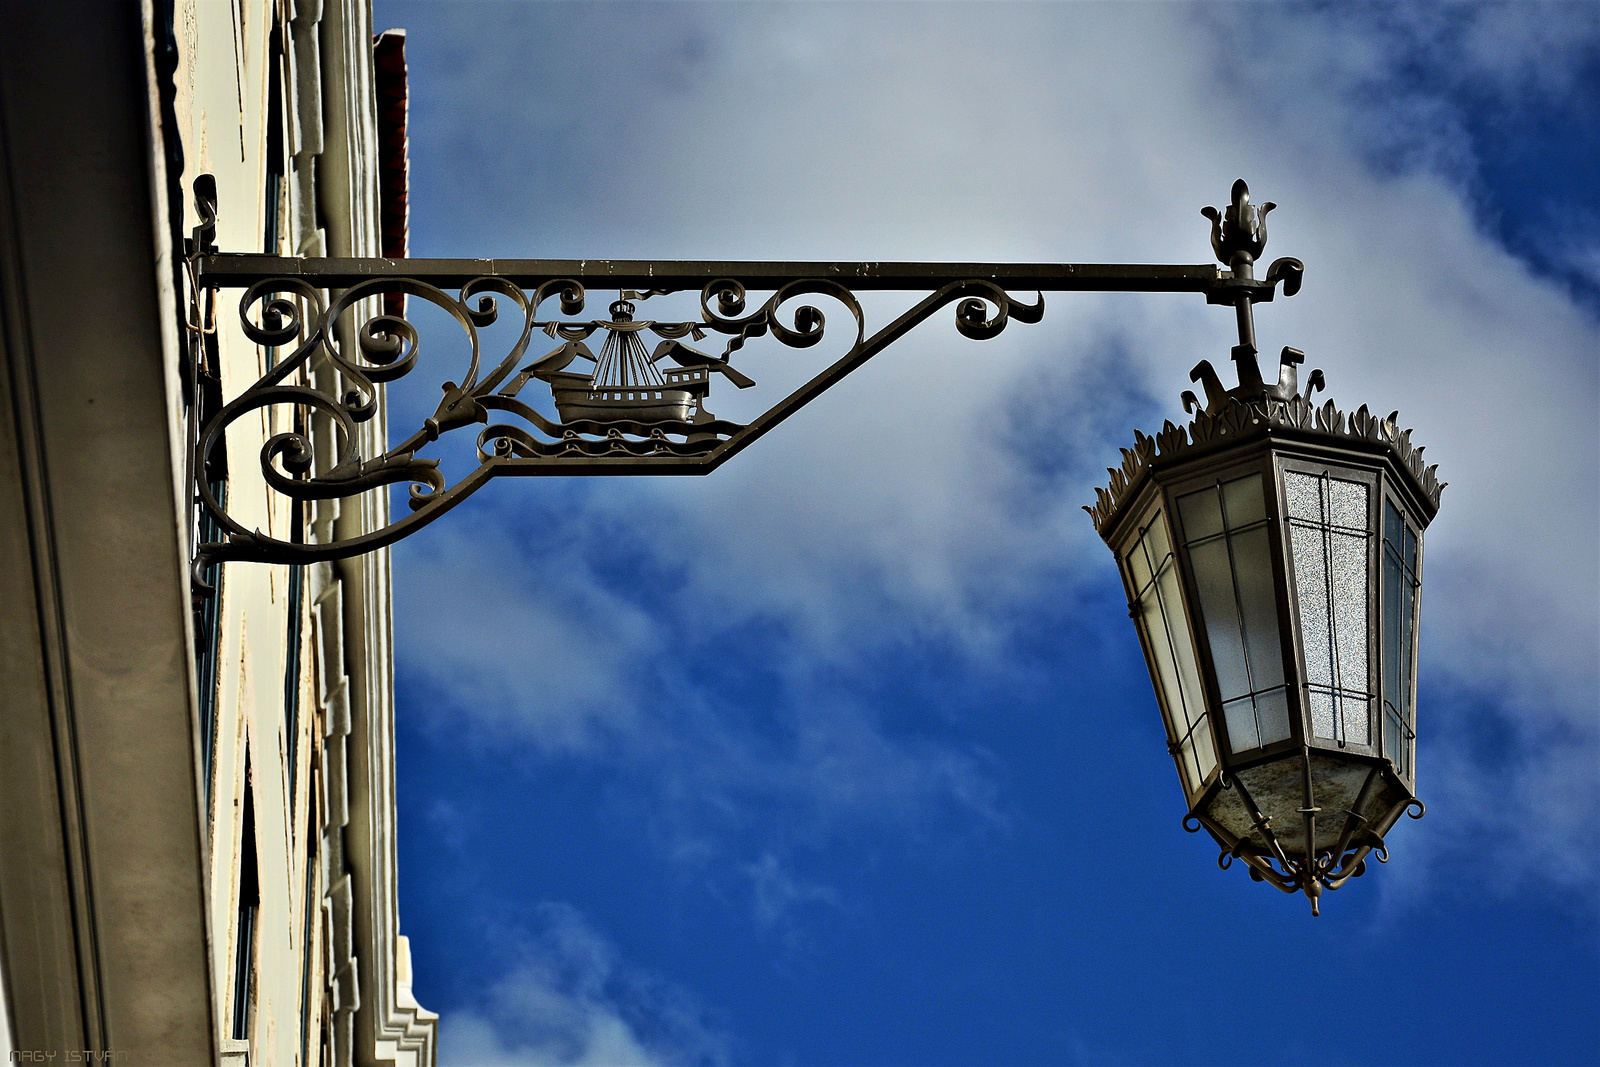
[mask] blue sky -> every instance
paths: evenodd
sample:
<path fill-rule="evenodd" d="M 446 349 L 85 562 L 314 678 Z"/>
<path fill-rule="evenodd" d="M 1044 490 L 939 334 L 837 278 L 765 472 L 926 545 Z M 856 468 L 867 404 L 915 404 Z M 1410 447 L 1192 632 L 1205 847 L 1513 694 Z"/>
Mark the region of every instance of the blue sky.
<path fill-rule="evenodd" d="M 1324 900 L 1323 915 L 1215 863 L 1214 847 L 1178 827 L 1184 805 L 1111 559 L 1079 508 L 1132 432 L 1178 416 L 1190 365 L 1227 358 L 1232 316 L 1185 296 L 1051 295 L 1044 321 L 974 344 L 937 317 L 709 478 L 499 482 L 395 550 L 401 917 L 413 946 L 418 1000 L 443 1014 L 441 1063 L 859 1065 L 1596 1063 L 1600 1058 L 1600 457 L 1594 429 L 1600 409 L 1600 5 L 420 4 L 377 0 L 376 22 L 409 30 L 414 256 L 1206 262 L 1205 204 L 1221 204 L 1236 176 L 1276 203 L 1268 252 L 1306 261 L 1305 290 L 1257 315 L 1263 348 L 1302 347 L 1344 407 L 1398 408 L 1450 485 L 1426 546 L 1418 783 L 1430 814 L 1392 834 L 1393 861 Z M 426 414 L 457 357 L 435 350 L 394 400 L 392 431 Z M 751 343 L 745 369 L 775 387 L 826 357 Z M 878 323 L 899 309 L 888 296 L 867 304 Z M 722 389 L 718 414 L 745 413 Z"/>

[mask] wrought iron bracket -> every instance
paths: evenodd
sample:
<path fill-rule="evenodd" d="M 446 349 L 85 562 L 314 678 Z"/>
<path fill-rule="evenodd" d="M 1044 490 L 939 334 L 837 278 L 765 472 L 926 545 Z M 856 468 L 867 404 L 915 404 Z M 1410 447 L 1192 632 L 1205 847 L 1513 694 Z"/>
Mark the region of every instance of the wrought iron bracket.
<path fill-rule="evenodd" d="M 996 337 L 1011 321 L 1040 322 L 1045 292 L 1191 292 L 1237 309 L 1240 339 L 1233 358 L 1254 369 L 1253 304 L 1297 292 L 1304 269 L 1296 259 L 1278 259 L 1259 280 L 1252 269 L 1265 243 L 1264 216 L 1274 205 L 1252 206 L 1242 179 L 1225 214 L 1207 207 L 1217 265 L 742 262 L 290 258 L 216 251 L 214 187 L 202 178 L 195 184 L 201 222 L 186 248 L 190 292 L 186 323 L 192 333 L 214 330 L 218 292 L 243 288 L 238 320 L 246 338 L 281 355 L 264 376 L 210 417 L 199 433 L 193 462 L 195 498 L 223 535 L 198 547 L 195 574 L 227 560 L 301 564 L 348 557 L 393 544 L 436 519 L 496 476 L 706 474 L 721 465 L 938 311 L 953 303 L 956 331 L 973 341 Z M 230 426 L 250 412 L 285 404 L 303 416 L 296 428 L 269 437 L 259 455 L 266 486 L 296 502 L 339 498 L 410 482 L 410 514 L 355 537 L 312 544 L 274 538 L 232 519 L 203 473 Z M 357 427 L 378 412 L 378 385 L 407 376 L 418 364 L 421 336 L 398 297 L 419 299 L 448 313 L 462 330 L 464 366 L 458 380 L 445 381 L 437 411 L 400 442 L 377 455 L 362 455 Z M 718 419 L 705 406 L 715 375 L 742 389 L 756 384 L 732 362 L 748 340 L 766 337 L 794 350 L 812 347 L 825 337 L 825 313 L 806 296 L 830 297 L 850 314 L 848 348 L 828 366 L 746 424 Z M 420 450 L 448 433 L 478 424 L 477 467 L 452 485 Z M 921 294 L 904 313 L 871 333 L 858 294 L 879 291 Z M 656 296 L 699 291 L 698 316 L 671 322 L 635 317 L 640 304 Z M 498 360 L 484 356 L 481 331 L 498 319 L 505 303 L 521 323 L 516 340 Z M 580 319 L 591 288 L 618 292 L 607 319 Z M 554 418 L 523 394 L 536 379 L 549 390 Z M 727 337 L 720 355 L 689 347 L 711 333 Z M 548 354 L 527 357 L 531 342 L 542 333 L 557 344 Z M 317 436 L 308 428 L 314 418 L 326 419 L 332 433 Z M 386 298 L 377 314 L 366 310 L 373 298 Z M 586 342 L 604 339 L 597 354 Z M 660 339 L 651 352 L 644 335 Z"/>

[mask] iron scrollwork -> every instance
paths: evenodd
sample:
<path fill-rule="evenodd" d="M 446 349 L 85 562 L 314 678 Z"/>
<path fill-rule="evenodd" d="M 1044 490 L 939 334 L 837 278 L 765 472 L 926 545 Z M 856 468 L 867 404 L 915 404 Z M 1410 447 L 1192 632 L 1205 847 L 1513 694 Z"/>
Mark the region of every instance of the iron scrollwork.
<path fill-rule="evenodd" d="M 589 297 L 582 282 L 571 278 L 550 279 L 528 290 L 500 276 L 470 280 L 456 295 L 412 277 L 379 277 L 339 290 L 330 302 L 311 282 L 291 276 L 258 280 L 245 291 L 238 307 L 242 332 L 252 343 L 288 353 L 261 379 L 222 409 L 201 431 L 197 454 L 202 460 L 222 445 L 227 429 L 251 412 L 283 404 L 329 421 L 336 454 L 319 464 L 309 418 L 268 438 L 260 453 L 260 469 L 269 488 L 295 501 L 324 501 L 409 482 L 410 513 L 377 530 L 329 543 L 297 544 L 248 528 L 232 517 L 204 481 L 196 487 L 200 503 L 217 521 L 227 537 L 200 547 L 198 567 L 236 559 L 292 564 L 342 558 L 390 545 L 437 518 L 498 474 L 701 474 L 714 469 L 900 336 L 954 302 L 956 330 L 970 339 L 994 338 L 1013 320 L 1034 324 L 1043 316 L 1043 300 L 1020 302 L 991 282 L 973 278 L 944 284 L 870 337 L 860 302 L 848 287 L 827 279 L 794 278 L 749 312 L 745 286 L 733 278 L 715 279 L 703 286 L 699 321 L 667 322 L 635 318 L 636 302 L 658 294 L 624 289 L 605 319 L 574 321 Z M 409 317 L 383 312 L 344 332 L 338 324 L 374 298 L 400 293 L 443 310 L 459 325 L 466 342 L 467 367 L 459 382 L 446 381 L 437 408 L 413 433 L 377 456 L 362 455 L 357 428 L 378 412 L 378 386 L 403 378 L 418 366 L 422 335 Z M 769 335 L 787 348 L 811 348 L 823 339 L 827 320 L 814 303 L 785 307 L 808 294 L 830 297 L 848 310 L 855 333 L 847 351 L 832 365 L 748 424 L 717 418 L 706 406 L 715 377 L 743 389 L 756 384 L 731 361 L 748 340 Z M 437 462 L 418 453 L 446 434 L 479 424 L 476 469 L 449 486 Z M 516 342 L 491 368 L 483 351 L 482 330 L 499 319 L 504 305 L 522 320 Z M 323 359 L 335 368 L 344 391 L 338 396 L 311 385 L 310 368 Z M 527 391 L 537 383 L 547 387 L 557 412 L 553 419 L 530 404 Z M 714 333 L 729 336 L 722 354 L 711 355 L 690 345 Z M 527 359 L 534 338 L 544 333 L 558 345 L 538 358 Z M 540 310 L 554 300 L 565 318 L 540 319 Z M 603 336 L 598 353 L 587 342 Z M 652 352 L 643 339 L 660 339 Z"/>
<path fill-rule="evenodd" d="M 881 351 L 950 304 L 958 333 L 973 340 L 993 339 L 1011 322 L 1038 323 L 1043 316 L 1045 291 L 1196 292 L 1239 309 L 1241 344 L 1234 356 L 1253 355 L 1252 305 L 1299 288 L 1299 261 L 1280 260 L 1259 280 L 1251 267 L 1265 240 L 1264 212 L 1251 206 L 1242 180 L 1224 221 L 1212 210 L 1215 250 L 1230 269 L 1206 265 L 958 264 L 787 264 L 295 259 L 216 252 L 206 238 L 214 230 L 215 204 L 205 204 L 188 259 L 194 320 L 223 287 L 245 288 L 238 315 L 247 340 L 283 355 L 259 380 L 215 414 L 200 431 L 194 466 L 202 470 L 232 425 L 251 412 L 285 405 L 300 414 L 298 423 L 269 437 L 260 452 L 260 470 L 270 489 L 296 502 L 335 499 L 409 482 L 409 514 L 357 536 L 308 544 L 274 537 L 235 520 L 202 478 L 196 496 L 224 537 L 199 546 L 195 571 L 229 560 L 300 564 L 348 557 L 392 544 L 444 514 L 496 475 L 707 474 Z M 446 381 L 437 408 L 414 432 L 378 455 L 363 455 L 358 427 L 378 413 L 379 386 L 402 379 L 418 366 L 422 337 L 397 296 L 423 301 L 452 317 L 465 336 L 467 365 L 459 382 Z M 750 340 L 768 336 L 787 349 L 808 349 L 822 341 L 829 323 L 811 296 L 843 306 L 854 330 L 846 350 L 823 370 L 749 423 L 717 418 L 706 405 L 716 377 L 742 390 L 756 384 L 733 360 Z M 436 460 L 418 455 L 427 445 L 468 426 L 478 426 L 476 468 L 449 485 Z M 926 293 L 899 317 L 870 335 L 858 293 L 870 290 Z M 673 322 L 635 317 L 643 301 L 699 289 L 699 318 Z M 516 341 L 491 368 L 483 352 L 483 332 L 506 308 L 521 319 Z M 590 286 L 620 293 L 607 318 L 580 320 Z M 539 387 L 548 388 L 555 418 L 530 403 Z M 713 333 L 728 338 L 717 355 L 694 348 Z M 534 359 L 527 354 L 540 333 L 557 345 Z M 749 289 L 772 294 L 752 309 Z M 1010 290 L 1038 292 L 1032 301 L 1013 298 Z M 553 301 L 559 316 L 539 317 Z M 383 310 L 354 323 L 372 305 Z"/>

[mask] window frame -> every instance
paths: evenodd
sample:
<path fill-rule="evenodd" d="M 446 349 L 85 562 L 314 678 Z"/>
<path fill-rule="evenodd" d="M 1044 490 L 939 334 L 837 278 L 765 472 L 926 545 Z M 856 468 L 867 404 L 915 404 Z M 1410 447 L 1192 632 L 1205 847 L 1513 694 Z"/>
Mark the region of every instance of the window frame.
<path fill-rule="evenodd" d="M 1411 530 L 1416 539 L 1416 560 L 1412 578 L 1413 591 L 1409 648 L 1402 650 L 1410 656 L 1409 677 L 1403 677 L 1402 731 L 1409 732 L 1409 738 L 1402 734 L 1402 742 L 1409 740 L 1408 758 L 1403 765 L 1388 750 L 1386 734 L 1380 734 L 1379 754 L 1387 759 L 1402 782 L 1414 791 L 1415 782 L 1418 661 L 1420 650 L 1420 603 L 1423 584 L 1423 567 L 1425 547 L 1425 527 L 1403 493 L 1399 492 L 1389 479 L 1385 479 L 1382 495 L 1384 508 L 1393 505 L 1400 516 L 1404 528 Z M 1389 650 L 1384 646 L 1383 623 L 1387 616 L 1389 591 L 1380 570 L 1378 581 L 1378 630 L 1381 653 L 1386 657 Z M 1380 669 L 1379 716 L 1380 729 L 1386 727 L 1388 694 L 1387 672 Z M 1385 537 L 1380 513 L 1378 535 L 1379 566 L 1382 567 Z M 1404 581 L 1404 562 L 1402 558 L 1402 581 Z M 1384 657 L 1379 667 L 1388 665 Z"/>
<path fill-rule="evenodd" d="M 1267 759 L 1298 746 L 1295 698 L 1299 682 L 1295 673 L 1292 647 L 1284 643 L 1282 621 L 1286 616 L 1280 517 L 1277 511 L 1276 492 L 1269 484 L 1274 476 L 1265 454 L 1240 463 L 1212 467 L 1199 474 L 1172 482 L 1166 489 L 1171 508 L 1179 515 L 1178 526 L 1183 526 L 1179 501 L 1197 492 L 1219 491 L 1222 486 L 1254 475 L 1262 479 L 1262 499 L 1265 516 L 1257 528 L 1266 530 L 1282 679 L 1290 732 L 1287 737 L 1235 752 L 1227 725 L 1226 704 L 1220 686 L 1221 680 L 1204 613 L 1198 573 L 1190 547 L 1220 536 L 1228 540 L 1240 531 L 1224 528 L 1221 533 L 1191 542 L 1186 539 L 1177 543 L 1183 554 L 1186 592 L 1194 606 L 1192 622 L 1199 639 L 1202 673 L 1211 707 L 1218 724 L 1219 743 L 1226 748 L 1229 766 L 1245 766 L 1260 759 Z M 1238 576 L 1230 546 L 1229 569 L 1237 590 Z M 1251 697 L 1258 695 L 1252 686 Z"/>
<path fill-rule="evenodd" d="M 1115 556 L 1123 582 L 1129 610 L 1152 681 L 1167 738 L 1167 747 L 1191 810 L 1211 788 L 1227 764 L 1216 722 L 1216 706 L 1208 689 L 1204 658 L 1194 626 L 1193 601 L 1188 589 L 1178 542 L 1174 539 L 1167 501 L 1159 493 L 1153 493 L 1140 507 L 1131 510 L 1117 540 Z M 1139 611 L 1139 589 L 1127 560 L 1149 529 L 1160 522 L 1166 535 L 1179 599 L 1180 625 L 1186 629 L 1195 659 L 1194 669 L 1200 684 L 1200 717 L 1191 728 L 1185 715 L 1185 733 L 1180 735 L 1176 718 L 1157 668 L 1157 657 Z M 1212 751 L 1212 765 L 1192 788 L 1183 761 L 1181 744 L 1185 738 L 1193 736 L 1203 728 L 1208 729 Z M 1156 584 L 1158 572 L 1152 571 L 1150 582 Z M 1162 603 L 1164 618 L 1168 608 Z M 1167 617 L 1169 629 L 1174 623 Z"/>

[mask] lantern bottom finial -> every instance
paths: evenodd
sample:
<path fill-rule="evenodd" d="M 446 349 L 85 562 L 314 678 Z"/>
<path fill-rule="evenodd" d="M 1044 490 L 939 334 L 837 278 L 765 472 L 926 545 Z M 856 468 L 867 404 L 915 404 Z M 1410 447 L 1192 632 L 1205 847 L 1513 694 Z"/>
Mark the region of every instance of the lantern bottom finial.
<path fill-rule="evenodd" d="M 1385 864 L 1389 860 L 1385 836 L 1403 813 L 1420 819 L 1425 805 L 1410 794 L 1386 762 L 1353 761 L 1324 751 L 1302 750 L 1291 755 L 1220 775 L 1184 820 L 1185 829 L 1195 833 L 1203 826 L 1220 847 L 1218 866 L 1227 870 L 1235 859 L 1243 859 L 1252 880 L 1266 882 L 1286 893 L 1305 893 L 1315 915 L 1320 915 L 1320 896 L 1365 873 L 1369 854 Z"/>

